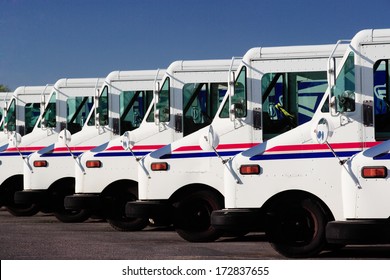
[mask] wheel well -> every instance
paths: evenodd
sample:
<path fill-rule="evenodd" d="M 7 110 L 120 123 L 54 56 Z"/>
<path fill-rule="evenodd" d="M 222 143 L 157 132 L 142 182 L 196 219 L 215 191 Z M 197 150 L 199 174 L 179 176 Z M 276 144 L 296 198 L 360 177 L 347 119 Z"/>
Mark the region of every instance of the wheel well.
<path fill-rule="evenodd" d="M 334 216 L 328 206 L 318 197 L 309 192 L 298 190 L 287 190 L 289 191 L 284 191 L 275 195 L 265 202 L 262 208 L 263 208 L 265 213 L 269 212 L 274 206 L 279 204 L 279 205 L 285 201 L 292 198 L 297 198 L 302 200 L 305 199 L 310 199 L 317 202 L 322 209 L 329 221 L 330 221 L 334 220 Z"/>
<path fill-rule="evenodd" d="M 103 191 L 101 195 L 104 196 L 111 195 L 115 193 L 117 193 L 121 191 L 126 190 L 126 192 L 130 192 L 136 196 L 137 198 L 138 196 L 138 182 L 131 180 L 120 180 L 113 182 L 106 187 Z"/>
<path fill-rule="evenodd" d="M 50 193 L 51 192 L 59 190 L 57 189 L 60 188 L 64 191 L 65 190 L 69 192 L 73 192 L 74 194 L 75 188 L 75 178 L 73 177 L 65 177 L 59 179 L 53 183 L 52 184 L 49 188 Z"/>
<path fill-rule="evenodd" d="M 14 191 L 19 191 L 23 190 L 23 176 L 22 174 L 18 174 L 12 176 L 8 178 L 1 184 L 0 189 L 0 204 L 2 204 L 9 200 L 13 201 L 13 197 Z M 11 195 L 13 196 L 11 198 L 10 194 Z"/>
<path fill-rule="evenodd" d="M 207 191 L 215 194 L 223 205 L 224 205 L 224 196 L 219 191 L 214 188 L 207 185 L 201 184 L 191 184 L 186 186 L 182 187 L 173 194 L 172 195 L 169 200 L 173 203 L 178 201 L 182 199 L 184 196 L 197 191 Z"/>

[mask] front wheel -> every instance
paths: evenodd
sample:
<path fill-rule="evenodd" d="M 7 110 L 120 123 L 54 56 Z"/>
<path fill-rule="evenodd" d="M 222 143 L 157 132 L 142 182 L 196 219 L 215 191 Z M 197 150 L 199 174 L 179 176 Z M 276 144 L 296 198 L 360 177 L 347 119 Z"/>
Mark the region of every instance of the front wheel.
<path fill-rule="evenodd" d="M 60 221 L 66 223 L 81 223 L 87 220 L 91 215 L 90 211 L 86 210 L 74 210 L 60 209 L 62 210 L 57 210 L 54 212 L 54 216 Z"/>
<path fill-rule="evenodd" d="M 126 204 L 131 201 L 135 201 L 137 198 L 134 194 L 129 191 L 125 192 L 121 192 L 110 197 L 112 207 L 111 212 L 107 220 L 107 221 L 115 230 L 120 231 L 138 231 L 144 229 L 149 223 L 149 218 L 130 218 L 126 216 L 125 209 Z"/>
<path fill-rule="evenodd" d="M 268 220 L 266 233 L 274 249 L 281 254 L 287 257 L 297 258 L 310 257 L 316 255 L 322 251 L 326 247 L 325 229 L 328 220 L 323 210 L 317 202 L 310 199 L 288 199 L 279 203 L 278 207 L 271 209 Z"/>
<path fill-rule="evenodd" d="M 215 210 L 223 209 L 223 199 L 214 193 L 206 191 L 197 191 L 186 196 L 176 204 L 175 211 L 175 218 L 174 225 L 177 232 L 182 238 L 190 242 L 208 242 L 213 241 L 221 237 L 223 232 L 211 226 L 211 213 Z"/>
<path fill-rule="evenodd" d="M 29 205 L 23 204 L 19 204 L 14 203 L 7 205 L 6 208 L 9 213 L 15 216 L 32 216 L 36 214 L 40 211 L 40 207 L 36 204 L 27 204 Z"/>

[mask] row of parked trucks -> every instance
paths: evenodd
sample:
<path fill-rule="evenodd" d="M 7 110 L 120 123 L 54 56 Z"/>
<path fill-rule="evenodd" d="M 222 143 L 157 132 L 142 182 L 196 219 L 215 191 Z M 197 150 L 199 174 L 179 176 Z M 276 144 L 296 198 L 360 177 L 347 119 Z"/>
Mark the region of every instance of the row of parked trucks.
<path fill-rule="evenodd" d="M 389 166 L 390 134 L 390 29 L 361 30 L 349 41 L 340 41 L 335 44 L 252 48 L 241 58 L 224 60 L 175 61 L 166 69 L 138 71 L 114 71 L 105 78 L 87 79 L 61 79 L 54 84 L 41 87 L 22 87 L 1 96 L 3 104 L 0 141 L 0 203 L 13 215 L 34 215 L 39 211 L 52 212 L 62 222 L 83 222 L 92 215 L 104 217 L 114 229 L 124 231 L 141 230 L 149 225 L 172 225 L 181 237 L 191 242 L 211 242 L 225 234 L 242 235 L 252 231 L 263 231 L 274 248 L 286 257 L 308 257 L 349 244 L 374 244 L 390 242 Z"/>

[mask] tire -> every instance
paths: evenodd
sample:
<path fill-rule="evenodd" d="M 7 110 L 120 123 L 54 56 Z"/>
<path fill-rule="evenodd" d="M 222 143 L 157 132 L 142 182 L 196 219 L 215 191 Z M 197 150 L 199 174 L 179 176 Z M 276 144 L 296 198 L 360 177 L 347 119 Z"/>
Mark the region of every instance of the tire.
<path fill-rule="evenodd" d="M 91 215 L 90 211 L 86 210 L 70 210 L 62 209 L 62 211 L 58 211 L 58 210 L 54 212 L 54 216 L 60 221 L 66 223 L 81 223 L 87 220 Z"/>
<path fill-rule="evenodd" d="M 212 211 L 222 209 L 224 204 L 222 199 L 214 193 L 207 191 L 198 191 L 190 194 L 185 197 L 176 204 L 174 222 L 174 226 L 178 234 L 184 239 L 190 242 L 209 242 L 217 240 L 218 238 L 222 236 L 223 232 L 211 226 L 211 215 Z"/>
<path fill-rule="evenodd" d="M 66 196 L 72 195 L 76 192 L 74 190 L 75 188 L 75 181 L 73 178 L 69 180 L 64 180 L 52 187 L 51 194 L 51 199 L 50 203 L 52 204 L 53 213 L 56 218 L 60 221 L 66 223 L 81 223 L 87 220 L 91 215 L 91 211 L 85 209 L 77 210 L 73 210 L 65 209 L 64 202 Z"/>
<path fill-rule="evenodd" d="M 6 182 L 3 186 L 3 190 L 1 194 L 2 195 L 3 203 L 9 213 L 15 216 L 32 216 L 36 214 L 40 211 L 40 205 L 34 203 L 30 204 L 19 204 L 15 203 L 14 198 L 16 191 L 23 191 L 23 176 L 16 176 Z"/>
<path fill-rule="evenodd" d="M 126 191 L 128 192 L 117 193 L 112 196 L 113 203 L 111 204 L 113 207 L 112 212 L 107 219 L 107 221 L 115 230 L 120 231 L 138 231 L 144 229 L 149 223 L 149 218 L 130 218 L 126 216 L 125 209 L 126 203 L 132 201 L 134 201 L 138 198 L 130 191 Z"/>
<path fill-rule="evenodd" d="M 10 205 L 6 206 L 7 211 L 11 214 L 15 216 L 32 216 L 36 214 L 40 211 L 40 207 L 36 204 L 31 204 L 27 205 L 23 204 L 12 204 L 14 205 Z"/>
<path fill-rule="evenodd" d="M 268 219 L 266 233 L 273 248 L 282 255 L 291 258 L 304 258 L 314 256 L 321 252 L 327 245 L 325 234 L 326 225 L 328 220 L 324 212 L 318 203 L 310 199 L 287 199 L 278 203 L 278 207 L 273 209 Z"/>

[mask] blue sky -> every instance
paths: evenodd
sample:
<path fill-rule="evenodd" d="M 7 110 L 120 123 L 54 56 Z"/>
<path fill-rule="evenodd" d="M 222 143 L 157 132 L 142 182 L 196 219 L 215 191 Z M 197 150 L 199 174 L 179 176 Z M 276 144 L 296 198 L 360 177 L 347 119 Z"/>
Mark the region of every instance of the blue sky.
<path fill-rule="evenodd" d="M 390 28 L 390 0 L 355 1 L 329 0 L 318 1 L 312 0 L 145 0 L 0 0 L 0 84 L 5 84 L 13 90 L 19 86 L 55 83 L 59 78 L 104 77 L 113 70 L 129 70 L 166 68 L 172 61 L 186 59 L 220 59 L 241 56 L 251 47 L 268 46 L 320 44 L 334 43 L 339 39 L 348 39 L 361 29 L 372 28 Z"/>

